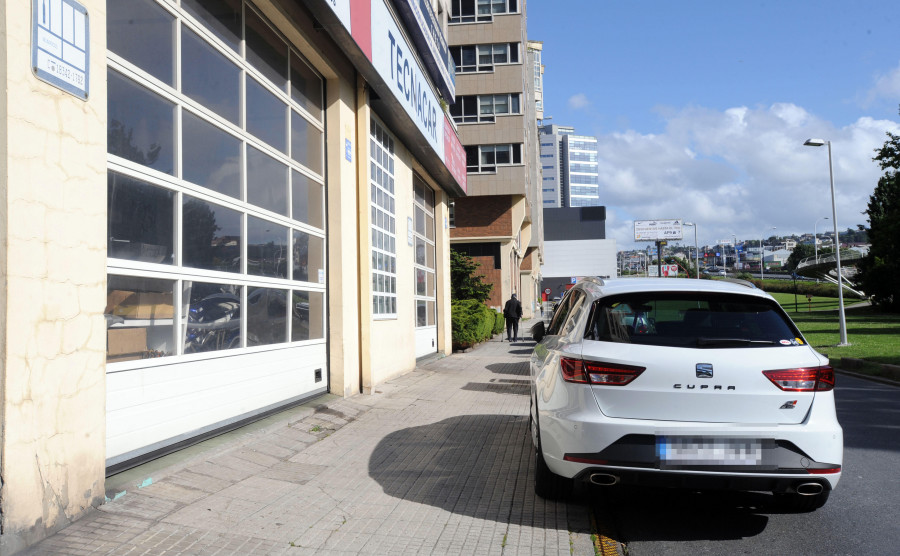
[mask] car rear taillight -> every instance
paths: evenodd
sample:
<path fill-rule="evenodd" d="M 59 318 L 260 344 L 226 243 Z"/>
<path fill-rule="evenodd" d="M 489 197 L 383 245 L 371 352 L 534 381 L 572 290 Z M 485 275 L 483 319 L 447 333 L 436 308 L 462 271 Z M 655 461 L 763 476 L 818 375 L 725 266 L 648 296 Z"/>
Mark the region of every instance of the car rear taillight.
<path fill-rule="evenodd" d="M 829 391 L 833 389 L 835 384 L 834 369 L 828 366 L 762 371 L 765 376 L 783 391 L 805 392 L 824 391 Z"/>
<path fill-rule="evenodd" d="M 636 366 L 613 364 L 582 360 L 562 357 L 559 362 L 563 378 L 566 382 L 579 383 L 587 383 L 597 385 L 624 386 L 631 382 L 643 372 L 645 368 Z"/>

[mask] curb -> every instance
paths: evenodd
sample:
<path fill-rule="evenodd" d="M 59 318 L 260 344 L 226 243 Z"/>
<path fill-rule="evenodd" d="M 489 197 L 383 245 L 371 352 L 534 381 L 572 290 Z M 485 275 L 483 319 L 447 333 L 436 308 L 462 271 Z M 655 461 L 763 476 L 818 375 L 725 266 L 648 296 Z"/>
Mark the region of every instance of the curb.
<path fill-rule="evenodd" d="M 838 368 L 834 368 L 835 372 L 845 375 L 861 379 L 892 386 L 900 387 L 900 381 L 894 380 L 884 377 L 860 373 Z"/>

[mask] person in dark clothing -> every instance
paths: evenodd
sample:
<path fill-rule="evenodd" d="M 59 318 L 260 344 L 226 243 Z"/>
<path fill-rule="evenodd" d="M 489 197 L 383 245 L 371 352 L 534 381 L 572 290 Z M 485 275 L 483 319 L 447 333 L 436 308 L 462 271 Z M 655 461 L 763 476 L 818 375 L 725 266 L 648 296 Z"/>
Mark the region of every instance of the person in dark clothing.
<path fill-rule="evenodd" d="M 519 320 L 522 316 L 522 306 L 514 292 L 511 297 L 506 303 L 504 309 L 504 316 L 506 320 L 507 340 L 510 341 L 518 341 L 518 326 Z"/>

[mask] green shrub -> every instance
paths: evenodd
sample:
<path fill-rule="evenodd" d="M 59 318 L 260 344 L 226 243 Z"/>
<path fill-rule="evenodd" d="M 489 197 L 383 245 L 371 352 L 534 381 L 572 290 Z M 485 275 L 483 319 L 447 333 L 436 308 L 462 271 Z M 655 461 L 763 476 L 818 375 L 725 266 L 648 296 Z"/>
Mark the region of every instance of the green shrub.
<path fill-rule="evenodd" d="M 465 349 L 491 337 L 495 324 L 495 311 L 486 306 L 482 302 L 472 299 L 453 301 L 451 305 L 452 341 L 454 349 Z"/>
<path fill-rule="evenodd" d="M 805 281 L 796 281 L 796 293 L 799 295 L 805 295 L 810 294 L 817 297 L 838 297 L 838 290 L 837 285 L 829 282 L 824 282 L 816 283 Z M 767 280 L 751 279 L 756 287 L 771 293 L 795 293 L 793 280 Z M 845 289 L 844 294 L 844 298 L 861 299 L 859 295 Z"/>
<path fill-rule="evenodd" d="M 505 327 L 505 318 L 502 312 L 495 311 L 495 319 L 492 331 L 494 335 L 498 334 L 502 334 Z"/>

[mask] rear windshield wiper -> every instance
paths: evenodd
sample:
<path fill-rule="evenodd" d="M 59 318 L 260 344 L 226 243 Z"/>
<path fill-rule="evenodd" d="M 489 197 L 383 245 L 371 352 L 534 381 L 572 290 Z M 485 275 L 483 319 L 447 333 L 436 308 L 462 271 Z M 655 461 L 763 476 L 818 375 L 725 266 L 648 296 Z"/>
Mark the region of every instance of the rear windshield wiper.
<path fill-rule="evenodd" d="M 697 346 L 701 347 L 708 346 L 738 346 L 775 345 L 775 341 L 763 340 L 752 340 L 744 338 L 707 338 L 701 337 L 697 339 Z"/>

